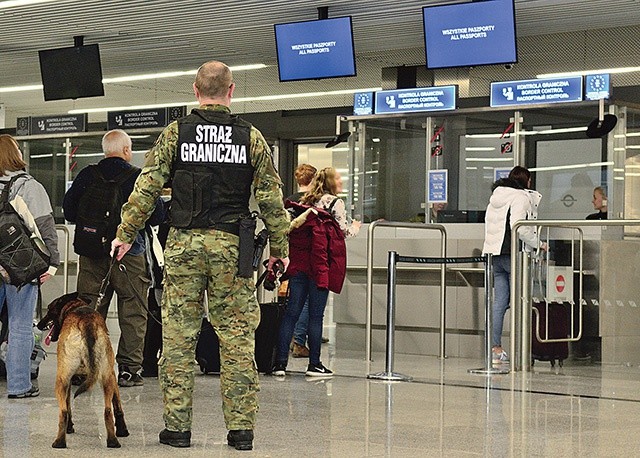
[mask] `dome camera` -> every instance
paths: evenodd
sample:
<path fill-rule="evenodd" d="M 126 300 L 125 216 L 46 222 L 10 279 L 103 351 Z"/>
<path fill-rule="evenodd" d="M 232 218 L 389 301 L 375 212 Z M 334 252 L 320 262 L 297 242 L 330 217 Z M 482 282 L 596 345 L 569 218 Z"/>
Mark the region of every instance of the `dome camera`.
<path fill-rule="evenodd" d="M 505 70 L 509 71 L 513 69 L 514 65 L 510 63 L 509 64 L 505 64 L 504 66 Z"/>

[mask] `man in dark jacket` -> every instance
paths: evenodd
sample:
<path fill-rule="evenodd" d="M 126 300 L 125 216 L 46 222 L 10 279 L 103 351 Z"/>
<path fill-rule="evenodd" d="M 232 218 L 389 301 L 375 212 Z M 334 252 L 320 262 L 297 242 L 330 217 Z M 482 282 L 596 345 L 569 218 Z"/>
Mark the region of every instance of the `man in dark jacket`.
<path fill-rule="evenodd" d="M 120 262 L 126 268 L 125 272 L 115 267 L 110 270 L 110 257 L 102 252 L 80 254 L 78 272 L 77 289 L 81 298 L 95 307 L 105 319 L 114 290 L 118 298 L 118 316 L 121 333 L 116 358 L 119 367 L 118 384 L 122 387 L 138 386 L 144 383 L 140 373 L 142 365 L 144 341 L 147 317 L 147 305 L 146 301 L 149 278 L 145 257 L 145 247 L 143 235 L 139 232 L 132 248 Z M 107 180 L 113 180 L 125 173 L 129 175 L 120 186 L 120 191 L 125 200 L 131 194 L 136 179 L 140 172 L 132 170 L 132 140 L 123 130 L 111 130 L 102 137 L 102 149 L 106 157 L 97 164 L 98 171 Z M 70 188 L 64 196 L 63 209 L 66 220 L 75 223 L 78 216 L 79 205 L 82 197 L 95 179 L 94 173 L 89 166 L 80 171 Z M 152 223 L 158 224 L 163 218 L 163 206 L 158 200 Z M 108 277 L 108 283 L 99 305 L 98 300 L 103 280 Z"/>

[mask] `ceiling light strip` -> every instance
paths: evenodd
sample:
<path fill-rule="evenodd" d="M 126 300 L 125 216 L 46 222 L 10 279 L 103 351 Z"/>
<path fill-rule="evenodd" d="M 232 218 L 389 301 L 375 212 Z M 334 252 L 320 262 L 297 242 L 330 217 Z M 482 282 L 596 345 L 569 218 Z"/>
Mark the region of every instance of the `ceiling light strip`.
<path fill-rule="evenodd" d="M 170 78 L 195 75 L 197 73 L 197 69 L 194 70 L 167 72 L 148 74 L 144 74 L 128 75 L 119 77 L 105 78 L 102 79 L 103 84 L 109 84 L 134 81 L 141 81 L 145 80 Z M 31 85 L 4 87 L 0 87 L 0 93 L 16 92 L 36 90 L 43 90 L 43 84 L 32 84 Z M 264 64 L 249 64 L 245 65 L 233 66 L 229 67 L 233 71 L 243 71 L 260 69 L 268 67 Z"/>
<path fill-rule="evenodd" d="M 537 78 L 548 78 L 563 77 L 578 76 L 594 74 L 603 74 L 610 73 L 610 74 L 621 73 L 640 72 L 640 67 L 619 67 L 617 68 L 598 69 L 592 70 L 586 70 L 567 72 L 563 72 L 543 74 L 536 75 Z"/>
<path fill-rule="evenodd" d="M 300 98 L 352 94 L 358 92 L 368 92 L 381 90 L 381 88 L 360 88 L 356 89 L 351 89 L 331 91 L 304 93 L 284 94 L 252 97 L 236 98 L 232 99 L 232 103 L 278 100 Z M 90 108 L 69 110 L 68 114 L 94 113 L 114 111 L 144 110 L 168 107 L 190 105 L 197 105 L 199 102 L 175 102 L 173 103 L 165 103 L 148 105 Z"/>

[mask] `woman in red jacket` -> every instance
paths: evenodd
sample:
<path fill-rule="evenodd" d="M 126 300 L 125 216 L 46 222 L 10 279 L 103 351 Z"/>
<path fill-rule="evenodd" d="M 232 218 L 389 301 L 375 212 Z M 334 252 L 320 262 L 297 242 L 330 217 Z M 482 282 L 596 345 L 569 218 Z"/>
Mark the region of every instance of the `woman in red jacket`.
<path fill-rule="evenodd" d="M 309 324 L 308 328 L 309 362 L 306 375 L 312 377 L 329 377 L 333 375 L 332 371 L 325 367 L 320 360 L 323 318 L 329 291 L 340 293 L 343 284 L 346 270 L 346 247 L 343 238 L 356 235 L 362 223 L 355 221 L 348 223 L 344 201 L 336 196 L 342 191 L 342 181 L 339 173 L 332 166 L 319 171 L 312 183 L 311 188 L 301 199 L 302 205 L 287 200 L 285 207 L 292 208 L 298 216 L 292 222 L 289 236 L 290 262 L 286 275 L 289 279 L 289 299 L 286 312 L 281 324 L 275 364 L 271 374 L 278 376 L 285 376 L 289 349 L 295 325 L 308 295 L 309 301 Z"/>

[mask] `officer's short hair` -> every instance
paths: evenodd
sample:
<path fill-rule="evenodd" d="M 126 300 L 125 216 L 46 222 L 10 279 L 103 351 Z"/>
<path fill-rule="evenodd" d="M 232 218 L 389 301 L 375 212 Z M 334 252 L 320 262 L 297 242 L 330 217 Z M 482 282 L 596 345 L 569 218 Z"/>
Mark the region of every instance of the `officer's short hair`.
<path fill-rule="evenodd" d="M 131 139 L 125 131 L 118 129 L 113 130 L 109 131 L 103 136 L 102 141 L 102 148 L 105 155 L 112 153 L 121 153 L 127 145 L 130 149 L 132 145 Z"/>
<path fill-rule="evenodd" d="M 218 61 L 209 61 L 200 66 L 197 72 L 195 80 L 195 86 L 198 90 L 201 96 L 208 98 L 217 98 L 226 96 L 230 87 L 233 82 L 232 73 L 229 67 L 223 63 Z"/>

